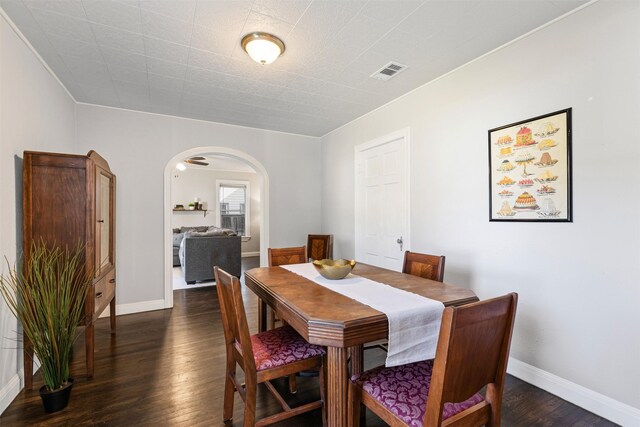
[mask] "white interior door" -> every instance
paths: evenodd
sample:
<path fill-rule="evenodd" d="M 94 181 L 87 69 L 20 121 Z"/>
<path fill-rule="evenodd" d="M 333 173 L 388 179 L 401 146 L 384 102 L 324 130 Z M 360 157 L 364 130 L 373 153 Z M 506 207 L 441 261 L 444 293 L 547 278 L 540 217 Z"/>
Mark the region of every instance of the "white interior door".
<path fill-rule="evenodd" d="M 356 163 L 355 210 L 355 242 L 356 260 L 369 264 L 397 271 L 401 270 L 405 250 L 409 244 L 409 194 L 408 129 L 406 129 L 357 146 L 355 158 Z"/>

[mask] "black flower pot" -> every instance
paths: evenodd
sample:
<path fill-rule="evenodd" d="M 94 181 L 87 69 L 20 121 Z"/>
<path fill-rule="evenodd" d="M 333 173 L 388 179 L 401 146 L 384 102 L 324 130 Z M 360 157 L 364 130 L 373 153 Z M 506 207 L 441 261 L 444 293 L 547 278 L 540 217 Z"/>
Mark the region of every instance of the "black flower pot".
<path fill-rule="evenodd" d="M 67 406 L 70 398 L 70 394 L 73 384 L 73 379 L 69 379 L 66 385 L 58 389 L 51 391 L 46 390 L 46 386 L 41 387 L 39 391 L 44 407 L 46 413 L 53 413 L 62 410 Z"/>

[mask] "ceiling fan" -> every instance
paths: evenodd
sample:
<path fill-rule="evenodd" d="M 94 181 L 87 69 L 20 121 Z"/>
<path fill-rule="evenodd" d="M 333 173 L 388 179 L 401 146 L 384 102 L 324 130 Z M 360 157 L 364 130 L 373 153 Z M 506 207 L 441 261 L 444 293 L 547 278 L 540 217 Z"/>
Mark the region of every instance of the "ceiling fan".
<path fill-rule="evenodd" d="M 209 164 L 210 163 L 203 161 L 207 159 L 206 158 L 201 156 L 195 156 L 184 160 L 185 163 L 202 166 L 208 166 Z"/>

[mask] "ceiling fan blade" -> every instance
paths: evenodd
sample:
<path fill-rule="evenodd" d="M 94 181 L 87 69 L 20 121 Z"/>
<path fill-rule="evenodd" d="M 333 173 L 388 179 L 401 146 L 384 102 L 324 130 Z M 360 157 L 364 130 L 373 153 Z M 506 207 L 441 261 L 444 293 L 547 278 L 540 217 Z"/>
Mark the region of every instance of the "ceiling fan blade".
<path fill-rule="evenodd" d="M 190 159 L 186 159 L 185 162 L 191 164 L 203 166 L 207 166 L 210 164 L 208 163 L 199 161 Z"/>
<path fill-rule="evenodd" d="M 206 160 L 206 158 L 201 156 L 192 156 L 194 157 L 190 157 L 189 160 L 194 160 L 201 161 Z"/>

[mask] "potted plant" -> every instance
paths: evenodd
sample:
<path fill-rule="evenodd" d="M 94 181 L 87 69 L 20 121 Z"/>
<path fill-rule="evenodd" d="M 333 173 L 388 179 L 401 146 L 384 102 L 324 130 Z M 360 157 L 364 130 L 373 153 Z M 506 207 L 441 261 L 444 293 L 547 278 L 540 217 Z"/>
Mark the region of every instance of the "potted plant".
<path fill-rule="evenodd" d="M 70 361 L 77 328 L 84 315 L 84 303 L 92 283 L 93 275 L 83 267 L 84 248 L 80 246 L 74 250 L 64 249 L 54 245 L 46 245 L 44 240 L 31 245 L 30 259 L 26 260 L 22 273 L 15 268 L 10 268 L 7 276 L 0 276 L 0 292 L 12 312 L 21 323 L 26 337 L 32 345 L 34 354 L 41 363 L 40 370 L 45 384 L 40 390 L 45 410 L 50 413 L 64 409 L 68 403 L 73 382 L 69 374 Z"/>

